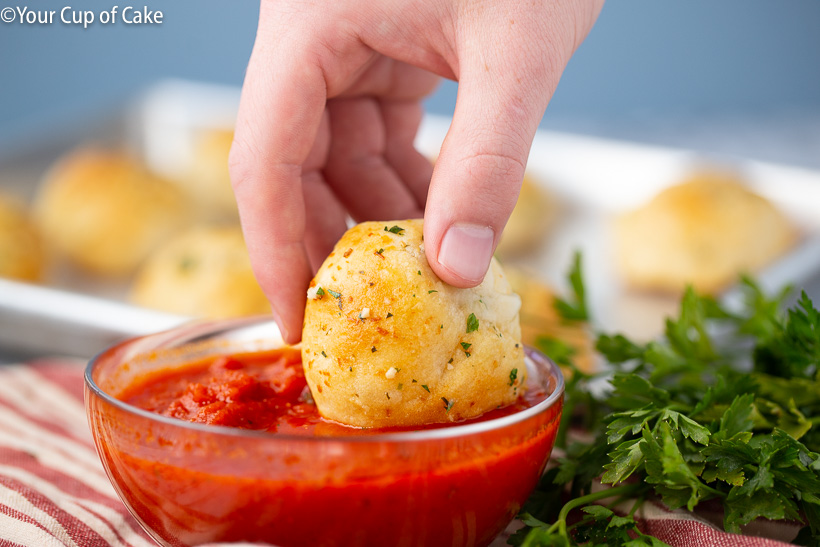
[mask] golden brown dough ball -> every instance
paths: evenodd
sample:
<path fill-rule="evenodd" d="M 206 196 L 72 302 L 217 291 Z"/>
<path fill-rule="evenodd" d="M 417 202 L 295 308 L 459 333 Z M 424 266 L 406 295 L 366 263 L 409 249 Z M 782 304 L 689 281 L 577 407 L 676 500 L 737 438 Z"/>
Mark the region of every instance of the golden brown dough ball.
<path fill-rule="evenodd" d="M 0 195 L 0 277 L 4 277 L 26 281 L 37 281 L 41 280 L 44 268 L 44 252 L 41 238 L 34 225 L 29 218 L 23 206 L 8 196 Z"/>
<path fill-rule="evenodd" d="M 551 194 L 533 178 L 528 172 L 524 177 L 518 200 L 505 228 L 496 252 L 501 258 L 508 258 L 524 254 L 532 250 L 546 237 L 558 214 L 559 207 L 555 197 Z"/>
<path fill-rule="evenodd" d="M 131 301 L 138 305 L 190 316 L 214 318 L 234 317 L 270 313 L 270 306 L 254 276 L 241 230 L 237 227 L 196 227 L 175 237 L 152 254 L 138 272 L 131 290 Z"/>
<path fill-rule="evenodd" d="M 661 192 L 645 206 L 618 219 L 616 226 L 617 259 L 621 271 L 630 284 L 643 288 L 679 291 L 689 283 L 700 291 L 715 292 L 735 281 L 740 273 L 760 268 L 788 249 L 796 240 L 796 233 L 790 223 L 769 201 L 746 188 L 741 180 L 730 174 L 717 172 L 704 172 Z"/>
<path fill-rule="evenodd" d="M 526 373 L 518 314 L 521 300 L 512 290 L 498 262 L 494 260 L 482 284 L 473 289 L 458 289 L 444 283 L 433 273 L 425 258 L 421 219 L 390 222 L 366 222 L 353 227 L 341 238 L 310 284 L 302 340 L 302 358 L 307 380 L 321 415 L 332 420 L 361 427 L 415 426 L 422 424 L 464 420 L 515 401 Z"/>
<path fill-rule="evenodd" d="M 47 243 L 76 263 L 95 273 L 114 276 L 130 274 L 149 252 L 187 221 L 186 203 L 180 191 L 171 183 L 152 175 L 137 161 L 123 153 L 90 148 L 83 148 L 66 155 L 46 176 L 35 202 L 35 217 Z"/>
<path fill-rule="evenodd" d="M 225 220 L 238 220 L 238 210 L 231 184 L 228 168 L 228 158 L 233 139 L 233 130 L 208 130 L 199 134 L 195 142 L 194 157 L 190 173 L 179 181 L 196 205 L 203 218 Z"/>

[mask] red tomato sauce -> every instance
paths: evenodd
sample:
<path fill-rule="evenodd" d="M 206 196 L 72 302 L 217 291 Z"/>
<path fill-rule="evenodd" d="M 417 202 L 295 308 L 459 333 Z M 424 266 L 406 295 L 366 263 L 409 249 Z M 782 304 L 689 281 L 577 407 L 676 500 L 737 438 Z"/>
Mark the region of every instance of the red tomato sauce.
<path fill-rule="evenodd" d="M 168 416 L 204 423 L 266 431 L 271 435 L 238 435 L 204 431 L 146 417 L 103 402 L 93 402 L 90 414 L 100 456 L 122 500 L 153 537 L 163 545 L 184 546 L 213 542 L 264 542 L 283 547 L 322 546 L 480 547 L 488 545 L 516 515 L 542 473 L 555 438 L 561 413 L 560 399 L 546 411 L 504 427 L 463 436 L 402 441 L 377 439 L 385 430 L 361 430 L 321 419 L 307 391 L 297 350 L 288 350 L 217 358 L 142 376 L 117 397 L 133 405 Z M 485 420 L 507 415 L 536 404 L 547 396 L 542 390 L 530 390 L 512 407 L 495 410 L 478 419 Z M 364 441 L 347 439 L 364 434 L 373 435 Z"/>
<path fill-rule="evenodd" d="M 168 371 L 159 371 L 143 377 L 120 394 L 120 399 L 142 409 L 187 421 L 278 433 L 322 436 L 376 434 L 387 432 L 438 428 L 453 425 L 449 423 L 427 425 L 423 427 L 370 429 L 348 426 L 322 418 L 312 400 L 304 376 L 299 352 L 295 350 L 280 350 L 273 352 L 233 355 L 189 364 L 181 368 Z M 462 423 L 471 423 L 499 418 L 531 407 L 548 396 L 541 388 L 530 388 L 512 405 L 491 411 L 479 417 Z"/>

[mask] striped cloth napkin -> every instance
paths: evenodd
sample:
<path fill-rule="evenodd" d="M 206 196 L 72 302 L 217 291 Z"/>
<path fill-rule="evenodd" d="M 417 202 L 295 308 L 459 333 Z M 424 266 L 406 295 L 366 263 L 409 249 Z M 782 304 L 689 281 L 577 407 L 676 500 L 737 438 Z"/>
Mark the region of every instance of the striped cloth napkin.
<path fill-rule="evenodd" d="M 155 545 L 121 503 L 107 478 L 95 451 L 86 420 L 83 401 L 83 363 L 69 360 L 49 360 L 20 365 L 0 365 L 0 547 L 42 547 L 61 546 L 84 547 L 149 547 Z M 676 547 L 773 547 L 787 545 L 776 539 L 787 541 L 797 535 L 798 525 L 767 522 L 747 530 L 744 536 L 723 533 L 713 522 L 720 522 L 715 515 L 696 516 L 682 511 L 671 512 L 647 502 L 639 516 L 645 531 Z M 506 544 L 502 537 L 493 546 Z"/>

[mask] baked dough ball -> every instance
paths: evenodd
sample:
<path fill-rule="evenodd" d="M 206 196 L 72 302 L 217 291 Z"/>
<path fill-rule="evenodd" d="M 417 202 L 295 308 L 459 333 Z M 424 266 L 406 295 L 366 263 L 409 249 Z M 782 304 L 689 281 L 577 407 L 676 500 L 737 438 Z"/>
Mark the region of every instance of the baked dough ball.
<path fill-rule="evenodd" d="M 366 222 L 353 227 L 341 238 L 310 284 L 302 340 L 302 355 L 306 378 L 321 415 L 342 423 L 364 427 L 412 426 L 468 419 L 515 401 L 526 373 L 518 316 L 520 302 L 495 259 L 481 285 L 471 289 L 458 289 L 444 283 L 433 273 L 425 258 L 421 219 L 390 222 Z"/>
<path fill-rule="evenodd" d="M 130 295 L 131 301 L 138 305 L 190 316 L 213 318 L 234 317 L 270 313 L 269 303 L 255 279 L 241 231 L 239 227 L 195 227 L 175 237 L 151 255 L 136 275 Z"/>
<path fill-rule="evenodd" d="M 44 266 L 44 253 L 41 238 L 23 206 L 7 196 L 0 195 L 0 277 L 4 277 L 26 281 L 39 281 L 42 277 Z"/>
<path fill-rule="evenodd" d="M 233 130 L 207 130 L 198 135 L 195 142 L 194 157 L 189 174 L 179 181 L 196 205 L 197 209 L 201 216 L 207 219 L 226 220 L 238 220 L 238 210 L 230 180 L 228 168 L 228 158 L 233 139 Z"/>
<path fill-rule="evenodd" d="M 547 235 L 558 214 L 558 204 L 555 198 L 528 173 L 524 177 L 518 200 L 505 228 L 496 252 L 501 258 L 508 258 L 521 255 L 533 250 Z"/>
<path fill-rule="evenodd" d="M 586 324 L 575 322 L 570 323 L 561 319 L 554 308 L 556 294 L 553 288 L 519 269 L 506 267 L 505 272 L 514 292 L 520 295 L 522 303 L 520 314 L 520 319 L 523 344 L 539 348 L 539 339 L 543 337 L 551 338 L 567 344 L 574 350 L 573 362 L 581 370 L 588 373 L 594 372 L 595 366 L 591 341 Z"/>
<path fill-rule="evenodd" d="M 702 292 L 715 292 L 735 281 L 740 273 L 756 269 L 768 263 L 789 248 L 796 239 L 795 231 L 789 222 L 769 201 L 747 189 L 739 178 L 727 173 L 705 172 L 694 176 L 682 183 L 664 190 L 642 208 L 623 216 L 617 220 L 616 233 L 619 267 L 628 282 L 636 287 L 678 291 L 689 283 Z"/>
<path fill-rule="evenodd" d="M 182 193 L 171 183 L 152 175 L 139 163 L 124 153 L 85 148 L 70 153 L 59 162 L 46 177 L 35 201 L 35 218 L 47 243 L 76 263 L 98 274 L 117 276 L 131 273 L 134 269 L 156 245 L 165 240 L 187 220 L 187 209 Z"/>

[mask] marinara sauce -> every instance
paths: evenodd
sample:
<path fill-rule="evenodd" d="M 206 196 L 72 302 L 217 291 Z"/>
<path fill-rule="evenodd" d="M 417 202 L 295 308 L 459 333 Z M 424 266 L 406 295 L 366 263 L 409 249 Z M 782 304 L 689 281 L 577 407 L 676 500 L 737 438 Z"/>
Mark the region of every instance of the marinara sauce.
<path fill-rule="evenodd" d="M 290 348 L 262 353 L 222 356 L 140 376 L 116 397 L 138 408 L 182 420 L 256 431 L 249 435 L 226 429 L 202 431 L 173 420 L 151 420 L 115 407 L 88 408 L 102 461 L 122 499 L 153 537 L 165 545 L 190 545 L 220 541 L 260 541 L 284 547 L 313 545 L 422 546 L 467 546 L 488 544 L 514 517 L 540 477 L 554 441 L 561 412 L 561 400 L 541 414 L 503 428 L 460 436 L 381 441 L 379 435 L 399 431 L 354 428 L 322 419 L 311 399 L 302 372 L 299 352 Z M 527 390 L 515 405 L 487 413 L 471 423 L 507 416 L 537 404 L 550 395 L 540 388 Z M 435 424 L 421 429 L 447 428 L 453 424 Z"/>
<path fill-rule="evenodd" d="M 195 363 L 170 371 L 161 371 L 145 376 L 128 387 L 118 398 L 142 409 L 187 421 L 247 429 L 262 430 L 272 433 L 300 435 L 357 435 L 447 427 L 452 424 L 431 424 L 423 427 L 370 429 L 343 425 L 322 418 L 312 400 L 304 376 L 299 352 L 294 350 L 281 350 L 274 352 L 221 356 L 215 359 Z M 463 424 L 490 420 L 511 414 L 535 405 L 547 396 L 542 388 L 530 388 L 512 405 L 486 413 L 478 418 L 459 423 Z"/>

